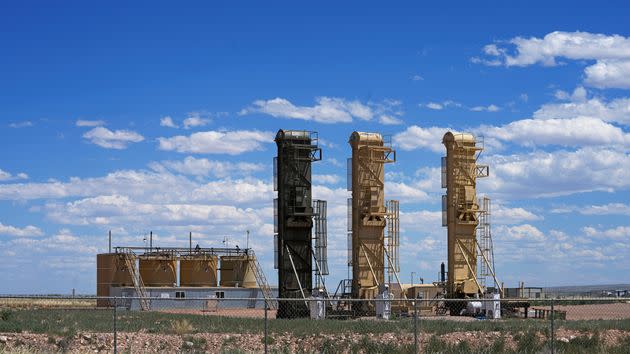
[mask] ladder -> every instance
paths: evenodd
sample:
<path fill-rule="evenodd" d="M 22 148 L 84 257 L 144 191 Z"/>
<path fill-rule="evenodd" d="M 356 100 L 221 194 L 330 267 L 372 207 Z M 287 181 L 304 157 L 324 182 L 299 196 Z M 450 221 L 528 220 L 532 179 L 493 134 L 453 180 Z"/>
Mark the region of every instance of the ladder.
<path fill-rule="evenodd" d="M 258 284 L 263 294 L 265 301 L 269 307 L 269 309 L 277 309 L 276 301 L 272 301 L 273 297 L 270 286 L 269 285 L 262 269 L 253 250 L 249 248 L 248 252 L 250 261 L 249 263 L 253 270 Z"/>
<path fill-rule="evenodd" d="M 131 253 L 125 253 L 124 255 L 126 266 L 130 273 L 135 290 L 137 295 L 139 299 L 141 310 L 146 311 L 150 310 L 150 304 L 144 284 L 135 263 L 135 254 Z"/>
<path fill-rule="evenodd" d="M 346 300 L 344 303 L 343 299 L 351 298 L 352 284 L 352 279 L 342 279 L 339 283 L 334 293 L 333 298 L 337 303 L 337 310 L 340 310 L 346 307 L 348 307 L 351 305 Z"/>

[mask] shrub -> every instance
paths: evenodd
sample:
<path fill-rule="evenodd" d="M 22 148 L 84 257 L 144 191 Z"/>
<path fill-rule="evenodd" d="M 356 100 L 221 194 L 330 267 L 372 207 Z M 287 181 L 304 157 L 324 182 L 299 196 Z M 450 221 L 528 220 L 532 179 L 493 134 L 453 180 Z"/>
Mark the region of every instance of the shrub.
<path fill-rule="evenodd" d="M 194 331 L 194 328 L 190 322 L 186 319 L 183 319 L 179 320 L 171 321 L 171 329 L 173 333 L 180 335 L 191 333 Z"/>

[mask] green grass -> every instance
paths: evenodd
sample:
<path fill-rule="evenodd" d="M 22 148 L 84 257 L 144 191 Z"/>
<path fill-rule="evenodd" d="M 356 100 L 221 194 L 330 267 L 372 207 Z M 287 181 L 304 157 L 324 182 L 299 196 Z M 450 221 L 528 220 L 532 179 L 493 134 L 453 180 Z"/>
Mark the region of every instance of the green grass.
<path fill-rule="evenodd" d="M 394 321 L 379 321 L 371 319 L 333 320 L 314 321 L 309 319 L 270 319 L 268 326 L 270 334 L 269 344 L 273 345 L 283 333 L 289 333 L 297 337 L 303 337 L 324 334 L 354 333 L 363 336 L 358 342 L 346 341 L 342 343 L 335 339 L 323 340 L 316 353 L 336 353 L 341 345 L 347 347 L 351 353 L 413 353 L 413 346 L 394 342 L 390 344 L 378 342 L 378 338 L 369 338 L 366 334 L 377 335 L 387 333 L 412 335 L 414 326 L 412 318 L 402 318 Z M 120 332 L 136 332 L 142 330 L 152 333 L 179 334 L 186 340 L 194 343 L 191 352 L 203 351 L 205 341 L 196 338 L 195 333 L 253 333 L 262 334 L 264 327 L 264 318 L 239 318 L 202 315 L 131 311 L 118 311 L 117 327 Z M 111 332 L 113 327 L 113 310 L 53 309 L 10 309 L 0 311 L 0 332 L 21 332 L 42 333 L 61 338 L 60 347 L 77 333 L 86 332 Z M 498 321 L 457 321 L 446 319 L 420 319 L 417 324 L 422 336 L 427 334 L 440 335 L 456 332 L 491 331 L 513 336 L 518 353 L 535 353 L 547 350 L 548 342 L 538 337 L 537 333 L 549 339 L 549 321 L 530 319 L 506 319 Z M 630 353 L 630 337 L 621 345 L 615 348 L 605 347 L 599 335 L 603 331 L 610 329 L 630 331 L 630 320 L 599 320 L 595 321 L 556 321 L 556 328 L 564 328 L 593 334 L 592 338 L 578 337 L 569 343 L 557 342 L 558 353 Z M 465 341 L 455 345 L 443 342 L 434 335 L 422 350 L 428 353 L 508 353 L 505 340 L 501 337 L 482 350 L 473 348 Z M 223 344 L 223 352 L 234 353 L 239 352 L 238 346 L 228 341 Z"/>
<path fill-rule="evenodd" d="M 242 318 L 184 314 L 175 314 L 155 312 L 119 311 L 117 319 L 118 330 L 122 332 L 135 332 L 143 329 L 151 333 L 173 333 L 177 334 L 194 333 L 261 333 L 264 327 L 264 320 L 260 318 Z M 69 332 L 111 332 L 113 325 L 113 310 L 15 309 L 0 312 L 0 332 L 28 332 L 65 335 Z M 313 321 L 309 319 L 273 319 L 269 321 L 269 331 L 277 333 L 291 333 L 297 336 L 303 336 L 319 333 L 333 334 L 342 332 L 365 333 L 413 333 L 413 321 L 410 317 L 392 321 L 379 321 L 370 319 Z M 496 331 L 504 333 L 518 333 L 530 331 L 548 332 L 550 322 L 541 320 L 506 319 L 498 321 L 479 321 L 427 320 L 420 318 L 417 327 L 424 333 L 442 334 L 467 331 Z M 556 321 L 556 327 L 589 332 L 609 329 L 630 330 L 630 319 L 618 320 Z M 178 333 L 181 322 L 189 325 L 189 331 Z"/>
<path fill-rule="evenodd" d="M 511 335 L 514 339 L 517 353 L 535 353 L 547 351 L 549 342 L 538 337 L 549 338 L 549 321 L 530 319 L 506 319 L 498 321 L 457 321 L 446 319 L 426 319 L 420 318 L 418 324 L 422 337 L 432 333 L 431 339 L 424 345 L 423 352 L 430 353 L 509 353 L 504 336 Z M 385 333 L 412 335 L 414 326 L 412 318 L 402 318 L 394 321 L 380 321 L 368 319 L 313 321 L 309 319 L 271 319 L 268 325 L 270 335 L 269 342 L 270 346 L 285 333 L 300 337 L 328 334 L 354 333 L 360 336 L 359 342 L 326 339 L 315 349 L 317 353 L 336 353 L 342 345 L 353 353 L 413 353 L 413 346 L 396 342 L 390 343 L 378 342 L 378 335 Z M 195 333 L 253 333 L 262 334 L 264 327 L 264 319 L 254 318 L 237 318 L 202 315 L 131 311 L 118 311 L 117 325 L 119 332 L 136 332 L 142 330 L 152 333 L 179 334 L 186 341 L 194 342 L 190 352 L 203 351 L 206 344 L 204 339 L 195 337 Z M 113 327 L 113 310 L 53 309 L 9 309 L 0 311 L 0 332 L 22 332 L 41 333 L 60 338 L 60 348 L 75 335 L 82 332 L 111 332 Z M 556 328 L 564 328 L 594 334 L 590 337 L 579 337 L 568 343 L 556 342 L 557 353 L 630 353 L 630 335 L 618 347 L 605 347 L 599 333 L 608 329 L 630 331 L 630 320 L 584 321 L 556 321 Z M 456 344 L 448 344 L 436 337 L 449 332 L 494 331 L 503 334 L 488 347 L 481 349 L 472 348 L 466 341 Z M 227 340 L 223 345 L 223 351 L 229 353 L 239 353 L 238 345 Z M 374 334 L 376 338 L 370 338 L 365 334 Z M 314 348 L 304 348 L 305 353 Z"/>
<path fill-rule="evenodd" d="M 556 320 L 556 328 L 563 328 L 584 331 L 589 331 L 611 329 L 615 329 L 627 331 L 630 331 L 630 319 L 625 319 L 621 320 L 586 320 L 574 321 Z"/>

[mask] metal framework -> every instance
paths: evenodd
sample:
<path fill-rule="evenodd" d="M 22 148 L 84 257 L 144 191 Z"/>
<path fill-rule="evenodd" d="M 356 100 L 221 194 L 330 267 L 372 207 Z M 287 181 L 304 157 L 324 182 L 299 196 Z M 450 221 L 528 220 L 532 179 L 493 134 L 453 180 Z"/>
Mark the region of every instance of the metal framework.
<path fill-rule="evenodd" d="M 482 198 L 483 204 L 479 219 L 478 236 L 478 244 L 480 249 L 480 253 L 478 256 L 478 275 L 480 284 L 485 288 L 487 288 L 487 277 L 490 276 L 490 268 L 483 259 L 484 253 L 489 262 L 493 262 L 492 249 L 492 243 L 490 231 L 490 199 L 487 197 Z"/>
<path fill-rule="evenodd" d="M 388 214 L 385 204 L 384 191 L 384 164 L 396 162 L 396 153 L 389 142 L 385 142 L 380 134 L 374 133 L 353 132 L 349 142 L 352 148 L 351 179 L 352 192 L 351 229 L 352 284 L 352 297 L 374 299 L 379 291 L 379 285 L 384 284 L 385 264 L 385 248 L 384 231 Z"/>
<path fill-rule="evenodd" d="M 459 298 L 469 297 L 486 291 L 477 278 L 478 243 L 476 235 L 480 215 L 482 211 L 478 202 L 476 188 L 477 178 L 488 177 L 488 165 L 481 165 L 477 163 L 479 155 L 483 149 L 483 139 L 477 140 L 470 134 L 454 134 L 449 132 L 444 135 L 443 142 L 446 148 L 446 157 L 442 159 L 442 187 L 447 187 L 447 192 L 443 199 L 443 225 L 447 226 L 448 238 L 448 275 L 446 291 L 448 297 Z"/>
<path fill-rule="evenodd" d="M 136 264 L 136 257 L 132 253 L 128 253 L 123 255 L 125 262 L 125 267 L 129 270 L 136 293 L 140 298 L 140 305 L 142 311 L 146 311 L 150 310 L 150 302 L 149 302 L 145 286 Z"/>
<path fill-rule="evenodd" d="M 135 256 L 145 255 L 143 256 L 170 256 L 175 258 L 182 256 L 195 256 L 199 255 L 212 256 L 245 256 L 254 252 L 250 249 L 230 248 L 205 248 L 197 247 L 193 248 L 171 247 L 114 247 L 114 253 L 127 254 L 132 254 Z"/>
<path fill-rule="evenodd" d="M 478 248 L 479 252 L 478 259 L 478 275 L 480 284 L 484 289 L 488 289 L 488 278 L 490 278 L 495 289 L 503 296 L 503 290 L 497 278 L 494 260 L 493 242 L 491 232 L 491 199 L 485 196 L 482 199 L 482 208 L 479 219 L 480 219 L 478 230 Z"/>
<path fill-rule="evenodd" d="M 315 251 L 313 255 L 316 267 L 315 272 L 316 280 L 315 285 L 317 289 L 323 289 L 327 295 L 327 292 L 324 277 L 329 274 L 327 256 L 327 202 L 323 200 L 314 200 L 313 204 L 315 213 L 314 222 L 315 226 L 314 237 Z"/>
<path fill-rule="evenodd" d="M 276 247 L 276 263 L 278 271 L 279 293 L 279 298 L 303 298 L 312 292 L 313 261 L 312 232 L 314 212 L 312 203 L 311 166 L 312 162 L 321 160 L 321 150 L 318 146 L 317 132 L 284 130 L 279 130 L 275 139 L 279 153 L 274 161 L 274 175 L 275 189 L 278 193 L 278 198 L 274 205 L 277 228 Z M 280 318 L 308 316 L 308 307 L 300 302 L 284 302 L 280 301 L 277 316 Z"/>
<path fill-rule="evenodd" d="M 388 213 L 387 220 L 387 232 L 385 240 L 386 244 L 387 254 L 389 261 L 386 265 L 388 277 L 388 282 L 391 283 L 394 275 L 395 278 L 400 272 L 400 262 L 399 257 L 400 235 L 399 206 L 399 201 L 395 200 L 391 200 L 386 202 L 386 208 Z"/>

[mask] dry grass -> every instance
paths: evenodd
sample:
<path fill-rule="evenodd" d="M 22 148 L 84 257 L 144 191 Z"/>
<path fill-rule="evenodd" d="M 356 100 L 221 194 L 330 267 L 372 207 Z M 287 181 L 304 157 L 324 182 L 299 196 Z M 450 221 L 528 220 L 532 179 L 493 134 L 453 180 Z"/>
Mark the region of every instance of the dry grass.
<path fill-rule="evenodd" d="M 191 323 L 186 319 L 181 319 L 183 320 L 179 320 L 171 321 L 171 328 L 173 332 L 174 333 L 180 335 L 188 334 L 193 332 L 195 330 Z"/>
<path fill-rule="evenodd" d="M 0 308 L 16 309 L 49 308 L 96 308 L 96 300 L 92 299 L 51 299 L 17 298 L 0 298 Z"/>

